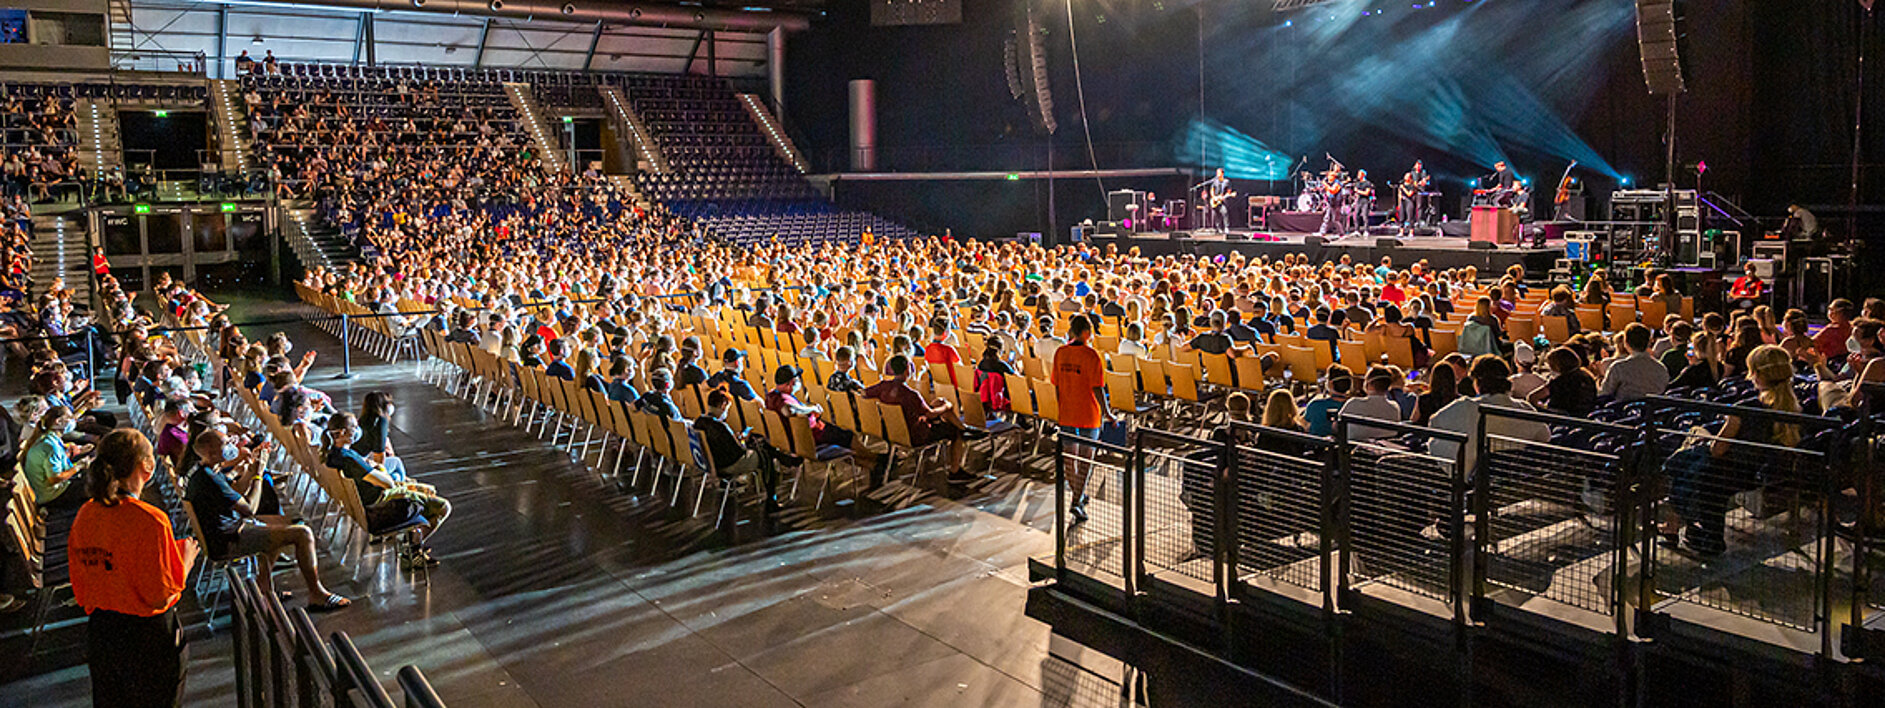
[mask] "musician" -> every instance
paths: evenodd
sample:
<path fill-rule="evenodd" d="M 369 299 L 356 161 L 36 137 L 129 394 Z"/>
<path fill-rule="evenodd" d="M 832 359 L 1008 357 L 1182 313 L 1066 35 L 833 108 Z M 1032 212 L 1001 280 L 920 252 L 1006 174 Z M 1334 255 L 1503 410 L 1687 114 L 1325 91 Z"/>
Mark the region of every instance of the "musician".
<path fill-rule="evenodd" d="M 1410 230 L 1413 225 L 1423 221 L 1419 204 L 1420 194 L 1426 190 L 1431 179 L 1422 162 L 1417 160 L 1410 171 L 1404 174 L 1398 193 L 1397 216 L 1403 231 Z"/>
<path fill-rule="evenodd" d="M 1215 170 L 1215 177 L 1206 182 L 1208 196 L 1207 207 L 1207 214 L 1215 214 L 1215 228 L 1220 231 L 1226 231 L 1228 226 L 1228 201 L 1232 193 L 1230 189 L 1231 184 L 1225 175 L 1223 167 Z"/>
<path fill-rule="evenodd" d="M 1354 186 L 1354 196 L 1351 204 L 1349 217 L 1349 231 L 1354 232 L 1365 231 L 1368 225 L 1368 219 L 1375 205 L 1376 191 L 1365 169 L 1359 169 L 1356 174 Z"/>
<path fill-rule="evenodd" d="M 1323 173 L 1321 185 L 1324 197 L 1324 219 L 1317 232 L 1318 236 L 1345 233 L 1344 213 L 1350 196 L 1349 186 L 1347 176 L 1341 165 L 1331 160 L 1331 167 Z"/>
<path fill-rule="evenodd" d="M 1517 178 L 1511 171 L 1505 161 L 1501 160 L 1494 163 L 1494 173 L 1485 178 L 1484 183 L 1489 187 L 1509 193 L 1515 190 L 1518 184 Z"/>

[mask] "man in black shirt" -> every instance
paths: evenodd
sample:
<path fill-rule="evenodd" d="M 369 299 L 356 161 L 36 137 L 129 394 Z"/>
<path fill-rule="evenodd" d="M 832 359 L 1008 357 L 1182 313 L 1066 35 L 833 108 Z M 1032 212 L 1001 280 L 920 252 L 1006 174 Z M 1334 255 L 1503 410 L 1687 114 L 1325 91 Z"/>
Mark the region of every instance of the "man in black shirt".
<path fill-rule="evenodd" d="M 736 348 L 729 348 L 723 355 L 723 369 L 707 379 L 705 385 L 711 388 L 723 388 L 732 395 L 744 400 L 758 400 L 758 395 L 747 381 L 742 376 L 745 365 L 746 353 Z"/>
<path fill-rule="evenodd" d="M 1209 317 L 1211 330 L 1197 335 L 1184 347 L 1188 351 L 1200 351 L 1216 355 L 1222 355 L 1228 353 L 1233 345 L 1232 339 L 1225 333 L 1226 317 L 1222 310 L 1213 310 Z"/>
<path fill-rule="evenodd" d="M 188 477 L 186 496 L 207 545 L 204 549 L 211 559 L 224 560 L 261 554 L 269 565 L 280 550 L 293 546 L 302 577 L 311 594 L 309 608 L 315 610 L 345 608 L 351 601 L 329 591 L 320 581 L 313 534 L 307 526 L 290 522 L 286 517 L 261 515 L 254 513 L 264 486 L 262 463 L 273 443 L 264 443 L 246 452 L 216 429 L 207 429 L 198 435 L 193 446 L 199 461 Z M 255 577 L 262 592 L 273 593 L 272 573 L 260 572 Z"/>
<path fill-rule="evenodd" d="M 747 431 L 735 431 L 725 421 L 732 399 L 723 391 L 717 389 L 707 394 L 705 413 L 694 421 L 694 429 L 699 433 L 717 474 L 723 480 L 757 474 L 765 496 L 764 510 L 769 515 L 777 509 L 776 494 L 776 467 L 769 448 L 762 444 L 757 450 L 747 448 L 743 443 Z"/>

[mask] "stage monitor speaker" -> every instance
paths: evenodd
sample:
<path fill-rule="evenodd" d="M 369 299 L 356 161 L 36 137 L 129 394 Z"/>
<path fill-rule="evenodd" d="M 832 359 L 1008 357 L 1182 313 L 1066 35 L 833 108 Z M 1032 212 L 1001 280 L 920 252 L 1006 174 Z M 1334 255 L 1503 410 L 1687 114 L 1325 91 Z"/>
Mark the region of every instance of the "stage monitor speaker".
<path fill-rule="evenodd" d="M 1241 232 L 1232 231 L 1225 235 L 1225 241 L 1246 241 L 1251 239 L 1249 234 Z"/>
<path fill-rule="evenodd" d="M 1653 95 L 1675 95 L 1685 92 L 1684 67 L 1680 52 L 1683 36 L 1679 26 L 1676 0 L 1636 0 L 1639 48 L 1642 68 L 1649 93 Z"/>
<path fill-rule="evenodd" d="M 1402 244 L 1397 238 L 1377 238 L 1375 241 L 1375 249 L 1390 250 L 1400 247 Z"/>
<path fill-rule="evenodd" d="M 1304 247 L 1319 248 L 1324 246 L 1326 242 L 1325 237 L 1313 235 L 1304 236 Z"/>
<path fill-rule="evenodd" d="M 1186 231 L 1175 231 L 1170 234 L 1170 239 L 1175 240 L 1187 240 L 1191 238 L 1191 233 Z"/>
<path fill-rule="evenodd" d="M 1497 248 L 1497 244 L 1489 241 L 1470 241 L 1468 244 L 1470 250 L 1493 250 Z"/>

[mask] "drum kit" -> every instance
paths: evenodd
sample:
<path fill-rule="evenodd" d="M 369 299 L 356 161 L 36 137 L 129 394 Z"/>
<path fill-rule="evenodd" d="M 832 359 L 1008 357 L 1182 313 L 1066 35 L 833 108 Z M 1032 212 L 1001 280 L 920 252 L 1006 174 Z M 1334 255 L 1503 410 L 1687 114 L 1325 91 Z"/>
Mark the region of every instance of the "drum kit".
<path fill-rule="evenodd" d="M 1365 170 L 1351 177 L 1340 163 L 1331 159 L 1330 167 L 1319 175 L 1310 171 L 1301 172 L 1299 176 L 1303 186 L 1294 204 L 1298 212 L 1324 212 L 1323 231 L 1343 234 L 1356 233 L 1365 230 L 1376 203 L 1375 187 L 1365 177 Z"/>

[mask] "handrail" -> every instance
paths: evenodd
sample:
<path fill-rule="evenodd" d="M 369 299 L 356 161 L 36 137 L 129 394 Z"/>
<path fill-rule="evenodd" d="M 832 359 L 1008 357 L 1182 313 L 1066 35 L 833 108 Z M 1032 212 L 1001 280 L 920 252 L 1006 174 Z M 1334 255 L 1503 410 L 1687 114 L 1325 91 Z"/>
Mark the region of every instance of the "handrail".
<path fill-rule="evenodd" d="M 398 683 L 404 695 L 404 708 L 444 708 L 444 703 L 418 668 L 410 664 L 401 668 L 397 674 Z"/>
<path fill-rule="evenodd" d="M 343 631 L 336 631 L 330 636 L 334 648 L 340 677 L 347 682 L 347 688 L 357 690 L 366 704 L 355 708 L 395 708 L 396 704 L 378 681 L 372 670 L 348 634 Z"/>

